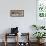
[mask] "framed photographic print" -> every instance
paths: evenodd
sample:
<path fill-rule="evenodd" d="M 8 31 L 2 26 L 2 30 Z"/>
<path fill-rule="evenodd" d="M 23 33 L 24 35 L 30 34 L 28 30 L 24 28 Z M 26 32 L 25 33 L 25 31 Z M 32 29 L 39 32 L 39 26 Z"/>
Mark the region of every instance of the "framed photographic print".
<path fill-rule="evenodd" d="M 24 17 L 24 10 L 10 10 L 10 16 L 13 17 Z"/>

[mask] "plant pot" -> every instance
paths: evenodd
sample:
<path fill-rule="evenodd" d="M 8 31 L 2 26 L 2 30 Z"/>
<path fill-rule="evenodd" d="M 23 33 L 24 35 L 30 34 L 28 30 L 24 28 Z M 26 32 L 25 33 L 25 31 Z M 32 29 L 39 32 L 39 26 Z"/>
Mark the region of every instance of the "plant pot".
<path fill-rule="evenodd" d="M 37 43 L 41 44 L 42 43 L 43 43 L 45 39 L 37 39 Z"/>
<path fill-rule="evenodd" d="M 37 39 L 37 43 L 40 43 L 40 39 Z"/>

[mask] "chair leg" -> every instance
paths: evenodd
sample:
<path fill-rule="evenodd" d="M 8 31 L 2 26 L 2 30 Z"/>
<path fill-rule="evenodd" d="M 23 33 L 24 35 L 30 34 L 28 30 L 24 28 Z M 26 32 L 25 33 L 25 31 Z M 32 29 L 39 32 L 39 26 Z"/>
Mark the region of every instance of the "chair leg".
<path fill-rule="evenodd" d="M 7 42 L 5 40 L 5 46 L 7 46 Z"/>
<path fill-rule="evenodd" d="M 5 41 L 5 46 L 7 46 L 7 34 L 5 34 L 5 40 L 4 43 Z"/>

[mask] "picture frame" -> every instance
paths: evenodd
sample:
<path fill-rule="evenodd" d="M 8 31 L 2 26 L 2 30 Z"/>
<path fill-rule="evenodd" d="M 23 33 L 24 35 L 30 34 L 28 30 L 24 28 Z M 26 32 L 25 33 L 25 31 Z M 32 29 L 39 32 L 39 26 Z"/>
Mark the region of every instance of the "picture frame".
<path fill-rule="evenodd" d="M 13 17 L 24 17 L 24 10 L 10 10 L 10 16 Z"/>

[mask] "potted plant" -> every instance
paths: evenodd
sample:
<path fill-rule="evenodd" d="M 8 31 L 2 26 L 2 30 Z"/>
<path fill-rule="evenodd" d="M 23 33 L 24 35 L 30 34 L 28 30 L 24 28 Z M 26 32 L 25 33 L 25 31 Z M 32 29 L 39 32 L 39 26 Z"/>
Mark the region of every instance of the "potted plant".
<path fill-rule="evenodd" d="M 46 34 L 45 32 L 36 32 L 33 34 L 37 39 L 38 43 L 40 43 L 40 41 L 42 38 L 46 38 L 43 36 L 46 36 L 45 34 Z"/>

